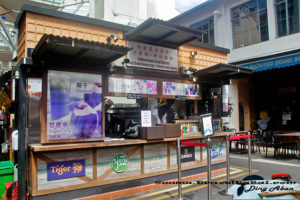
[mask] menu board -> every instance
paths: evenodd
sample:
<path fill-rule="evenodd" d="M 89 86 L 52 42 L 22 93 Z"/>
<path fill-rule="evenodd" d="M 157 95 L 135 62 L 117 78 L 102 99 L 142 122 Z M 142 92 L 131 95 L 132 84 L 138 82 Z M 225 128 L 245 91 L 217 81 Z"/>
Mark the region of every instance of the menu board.
<path fill-rule="evenodd" d="M 157 81 L 152 80 L 132 79 L 123 78 L 113 77 L 109 77 L 108 85 L 109 88 L 109 92 L 122 93 L 128 93 L 147 94 L 151 94 L 156 95 L 157 93 Z"/>
<path fill-rule="evenodd" d="M 210 114 L 206 114 L 201 116 L 203 128 L 203 134 L 205 137 L 208 136 L 215 134 L 213 132 L 212 117 L 212 115 Z"/>
<path fill-rule="evenodd" d="M 92 138 L 99 138 L 103 137 L 102 132 L 102 75 L 81 73 L 55 71 L 49 70 L 48 73 L 47 106 L 47 140 L 81 139 Z"/>
<path fill-rule="evenodd" d="M 198 84 L 188 84 L 184 83 L 168 82 L 163 82 L 163 95 L 169 95 L 186 96 L 194 96 L 199 97 L 199 90 L 200 88 Z"/>

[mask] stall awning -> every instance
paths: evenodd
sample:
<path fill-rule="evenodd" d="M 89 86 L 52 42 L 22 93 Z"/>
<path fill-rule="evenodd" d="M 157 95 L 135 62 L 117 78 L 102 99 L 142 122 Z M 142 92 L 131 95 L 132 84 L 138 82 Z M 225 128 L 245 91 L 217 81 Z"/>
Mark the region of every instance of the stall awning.
<path fill-rule="evenodd" d="M 237 65 L 235 65 L 220 63 L 215 65 L 196 71 L 194 74 L 194 76 L 196 76 L 200 82 L 220 83 L 226 83 L 229 79 L 230 78 L 242 75 L 252 74 L 253 70 L 240 67 Z"/>
<path fill-rule="evenodd" d="M 127 54 L 130 49 L 126 47 L 110 44 L 89 41 L 76 39 L 68 37 L 63 37 L 51 35 L 43 35 L 43 36 L 38 43 L 32 54 L 33 61 L 35 64 L 40 62 L 42 60 L 55 60 L 72 61 L 73 63 L 80 62 L 92 63 L 101 65 L 105 65 Z"/>
<path fill-rule="evenodd" d="M 172 48 L 177 48 L 182 45 L 194 40 L 200 37 L 201 33 L 200 31 L 183 26 L 160 20 L 151 18 L 150 18 L 126 34 L 126 40 L 144 43 L 154 45 L 162 46 Z"/>

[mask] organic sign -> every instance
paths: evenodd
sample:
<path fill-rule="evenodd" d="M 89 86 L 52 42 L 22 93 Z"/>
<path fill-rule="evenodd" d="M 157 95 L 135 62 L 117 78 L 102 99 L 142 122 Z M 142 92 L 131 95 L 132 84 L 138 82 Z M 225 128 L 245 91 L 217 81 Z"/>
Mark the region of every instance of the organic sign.
<path fill-rule="evenodd" d="M 82 160 L 65 161 L 59 162 L 55 162 L 47 163 L 47 169 L 48 181 L 52 180 L 63 179 L 68 178 L 81 176 L 85 176 L 85 161 L 84 159 Z"/>
<path fill-rule="evenodd" d="M 296 55 L 287 56 L 285 57 L 275 58 L 253 63 L 245 64 L 240 65 L 240 67 L 248 68 L 257 71 L 269 70 L 271 69 L 282 68 L 288 66 L 300 64 L 300 54 L 296 54 Z"/>
<path fill-rule="evenodd" d="M 115 172 L 119 173 L 123 172 L 127 169 L 129 162 L 129 161 L 126 155 L 124 154 L 119 154 L 115 155 L 115 156 L 112 161 L 112 167 Z"/>

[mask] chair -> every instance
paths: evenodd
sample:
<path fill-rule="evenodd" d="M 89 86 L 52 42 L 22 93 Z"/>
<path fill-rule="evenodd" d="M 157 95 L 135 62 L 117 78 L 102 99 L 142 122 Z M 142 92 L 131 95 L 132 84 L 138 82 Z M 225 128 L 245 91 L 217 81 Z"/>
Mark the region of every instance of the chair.
<path fill-rule="evenodd" d="M 256 151 L 258 148 L 258 152 L 261 153 L 260 150 L 261 145 L 263 147 L 263 151 L 264 149 L 263 143 L 264 145 L 263 133 L 261 129 L 259 129 L 255 132 L 251 132 L 252 139 L 252 143 L 253 151 L 253 153 L 255 149 L 254 149 L 256 145 Z"/>
<path fill-rule="evenodd" d="M 276 137 L 273 136 L 274 132 L 269 130 L 265 132 L 264 143 L 264 144 L 266 148 L 266 156 L 267 158 L 268 148 L 269 147 L 275 148 L 274 149 L 274 158 L 276 155 L 279 160 L 279 151 L 281 147 L 282 149 L 282 143 L 280 139 Z"/>

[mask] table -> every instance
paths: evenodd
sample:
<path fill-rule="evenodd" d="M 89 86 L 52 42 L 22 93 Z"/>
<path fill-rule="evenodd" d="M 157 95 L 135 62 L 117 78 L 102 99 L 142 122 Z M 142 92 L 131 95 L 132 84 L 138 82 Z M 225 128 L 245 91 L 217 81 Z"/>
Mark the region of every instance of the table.
<path fill-rule="evenodd" d="M 280 134 L 274 134 L 275 137 L 300 137 L 300 132 L 283 132 Z"/>
<path fill-rule="evenodd" d="M 297 141 L 294 140 L 295 139 L 290 139 L 294 142 L 295 141 L 296 147 L 295 151 L 296 149 L 296 151 L 299 150 L 300 144 L 300 132 L 295 132 L 290 131 L 286 132 L 282 132 L 281 134 L 274 134 L 275 137 L 281 137 L 285 139 L 288 138 L 294 138 L 299 140 Z M 298 158 L 299 161 L 299 157 L 298 154 L 296 154 Z"/>

